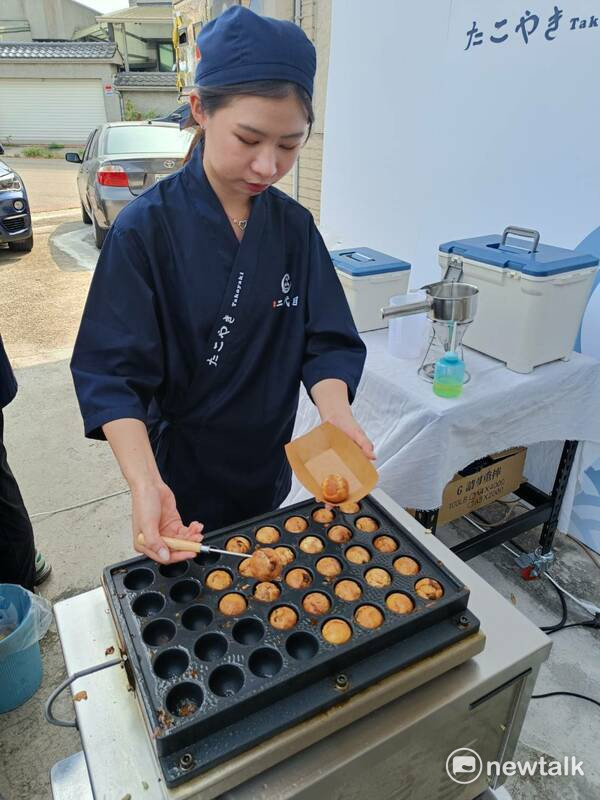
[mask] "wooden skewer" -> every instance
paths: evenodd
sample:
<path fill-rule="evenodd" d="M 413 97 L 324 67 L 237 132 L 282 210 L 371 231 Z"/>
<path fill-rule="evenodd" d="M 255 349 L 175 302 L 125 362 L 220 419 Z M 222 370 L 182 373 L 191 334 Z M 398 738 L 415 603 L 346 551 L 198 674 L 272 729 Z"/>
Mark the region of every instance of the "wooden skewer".
<path fill-rule="evenodd" d="M 169 549 L 177 551 L 186 551 L 198 553 L 218 553 L 244 559 L 249 555 L 215 548 L 192 540 L 179 539 L 170 537 L 161 537 Z M 143 534 L 139 533 L 137 538 L 140 545 L 144 546 L 145 542 Z"/>
<path fill-rule="evenodd" d="M 200 553 L 202 546 L 200 542 L 193 541 L 168 537 L 162 537 L 163 540 L 171 550 L 182 551 L 186 551 Z M 138 536 L 138 543 L 143 546 L 145 545 L 144 535 L 141 532 Z"/>

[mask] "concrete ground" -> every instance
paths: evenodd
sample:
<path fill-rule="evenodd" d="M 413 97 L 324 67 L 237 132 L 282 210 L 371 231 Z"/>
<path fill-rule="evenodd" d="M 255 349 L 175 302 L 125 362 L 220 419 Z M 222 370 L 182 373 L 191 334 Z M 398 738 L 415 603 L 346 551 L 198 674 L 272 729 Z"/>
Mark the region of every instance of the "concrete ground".
<path fill-rule="evenodd" d="M 10 461 L 33 519 L 37 544 L 53 565 L 53 573 L 39 592 L 52 602 L 98 587 L 103 566 L 132 556 L 128 493 L 107 444 L 85 440 L 66 360 L 70 351 L 89 282 L 94 254 L 85 250 L 89 230 L 75 221 L 77 214 L 59 209 L 40 208 L 33 253 L 21 255 L 0 251 L 0 328 L 17 369 L 20 388 L 17 398 L 6 410 L 6 442 Z M 531 701 L 515 758 L 523 761 L 574 755 L 583 762 L 585 778 L 511 778 L 506 785 L 514 800 L 532 800 L 541 796 L 553 800 L 596 800 L 600 795 L 600 769 L 597 744 L 600 739 L 600 708 L 571 696 Z M 64 662 L 54 627 L 43 640 L 44 679 L 40 691 L 22 707 L 0 717 L 0 796 L 7 800 L 46 800 L 50 799 L 49 770 L 55 762 L 80 749 L 79 735 L 72 729 L 50 727 L 43 718 L 43 702 L 64 676 Z M 549 661 L 542 668 L 535 692 L 570 691 L 600 698 L 599 632 L 579 627 L 556 633 Z M 551 624 L 561 616 L 558 598 L 548 581 L 524 582 L 514 568 L 512 557 L 501 547 L 470 562 L 471 566 L 504 596 L 512 600 L 521 611 L 538 624 Z M 557 561 L 552 574 L 574 594 L 600 604 L 599 569 L 575 542 L 562 536 L 556 540 Z M 473 532 L 463 520 L 440 530 L 439 537 L 449 545 Z M 54 173 L 54 189 L 73 198 L 73 175 L 63 168 Z M 56 713 L 67 718 L 74 712 L 68 695 L 57 703 Z M 40 186 L 37 202 L 41 207 L 52 203 L 53 188 Z M 569 601 L 570 622 L 587 618 Z M 520 537 L 521 545 L 534 547 L 536 531 Z M 79 243 L 71 255 L 65 248 L 65 235 Z"/>

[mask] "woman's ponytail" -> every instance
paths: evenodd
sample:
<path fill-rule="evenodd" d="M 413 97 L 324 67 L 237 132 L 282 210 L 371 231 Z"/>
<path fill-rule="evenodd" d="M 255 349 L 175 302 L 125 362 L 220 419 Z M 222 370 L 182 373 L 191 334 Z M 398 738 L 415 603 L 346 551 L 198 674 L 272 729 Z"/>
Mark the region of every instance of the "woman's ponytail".
<path fill-rule="evenodd" d="M 204 137 L 204 130 L 200 126 L 196 126 L 196 129 L 187 152 L 183 160 L 184 165 L 192 158 L 194 151 L 197 145 L 201 143 Z"/>

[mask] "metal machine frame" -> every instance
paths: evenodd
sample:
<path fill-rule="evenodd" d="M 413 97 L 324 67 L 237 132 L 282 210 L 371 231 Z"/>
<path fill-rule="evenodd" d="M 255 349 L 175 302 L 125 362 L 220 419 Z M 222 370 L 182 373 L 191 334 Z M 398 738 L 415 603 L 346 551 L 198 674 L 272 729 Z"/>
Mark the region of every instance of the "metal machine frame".
<path fill-rule="evenodd" d="M 453 750 L 462 746 L 476 749 L 484 763 L 512 759 L 540 667 L 549 654 L 551 642 L 540 630 L 385 494 L 377 489 L 372 495 L 471 590 L 470 606 L 480 619 L 486 645 L 469 658 L 451 649 L 391 675 L 381 682 L 223 764 L 171 790 L 164 785 L 135 694 L 130 691 L 125 669 L 117 666 L 74 681 L 72 692 L 87 691 L 87 702 L 74 703 L 84 751 L 61 762 L 52 770 L 53 800 L 90 800 L 94 798 L 131 796 L 131 800 L 289 800 L 311 800 L 327 796 L 422 800 L 442 796 L 447 800 L 492 799 L 488 791 L 504 781 L 481 773 L 468 785 L 451 782 L 444 767 Z M 117 635 L 101 588 L 61 602 L 56 607 L 57 625 L 69 674 L 105 660 L 107 651 L 118 646 Z"/>
<path fill-rule="evenodd" d="M 541 563 L 551 561 L 552 547 L 557 526 L 560 510 L 579 442 L 567 440 L 564 445 L 551 494 L 547 494 L 528 482 L 524 482 L 514 493 L 534 508 L 450 548 L 465 562 L 539 525 L 543 525 L 538 548 L 535 553 L 528 554 L 533 569 Z M 415 517 L 421 525 L 435 534 L 437 527 L 438 509 L 416 511 Z"/>

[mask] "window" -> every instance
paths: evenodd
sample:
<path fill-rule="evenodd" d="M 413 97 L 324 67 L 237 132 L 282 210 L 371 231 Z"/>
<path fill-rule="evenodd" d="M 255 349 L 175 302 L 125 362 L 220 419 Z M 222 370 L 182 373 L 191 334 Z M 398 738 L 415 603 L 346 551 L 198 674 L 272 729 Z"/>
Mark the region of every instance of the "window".
<path fill-rule="evenodd" d="M 172 72 L 175 62 L 175 53 L 171 42 L 157 42 L 157 56 L 158 70 L 161 72 Z"/>
<path fill-rule="evenodd" d="M 90 148 L 88 156 L 91 159 L 96 158 L 98 150 L 98 145 L 99 139 L 98 130 L 94 133 L 94 137 L 90 145 Z"/>
<path fill-rule="evenodd" d="M 97 130 L 93 130 L 90 134 L 87 141 L 84 151 L 82 159 L 84 161 L 88 159 L 92 141 Z"/>
<path fill-rule="evenodd" d="M 193 134 L 188 130 L 180 130 L 175 125 L 171 126 L 134 123 L 130 125 L 117 125 L 108 129 L 104 144 L 104 153 L 110 155 L 122 155 L 135 153 L 140 155 L 149 154 L 167 154 L 173 157 L 183 157 L 187 151 Z"/>

